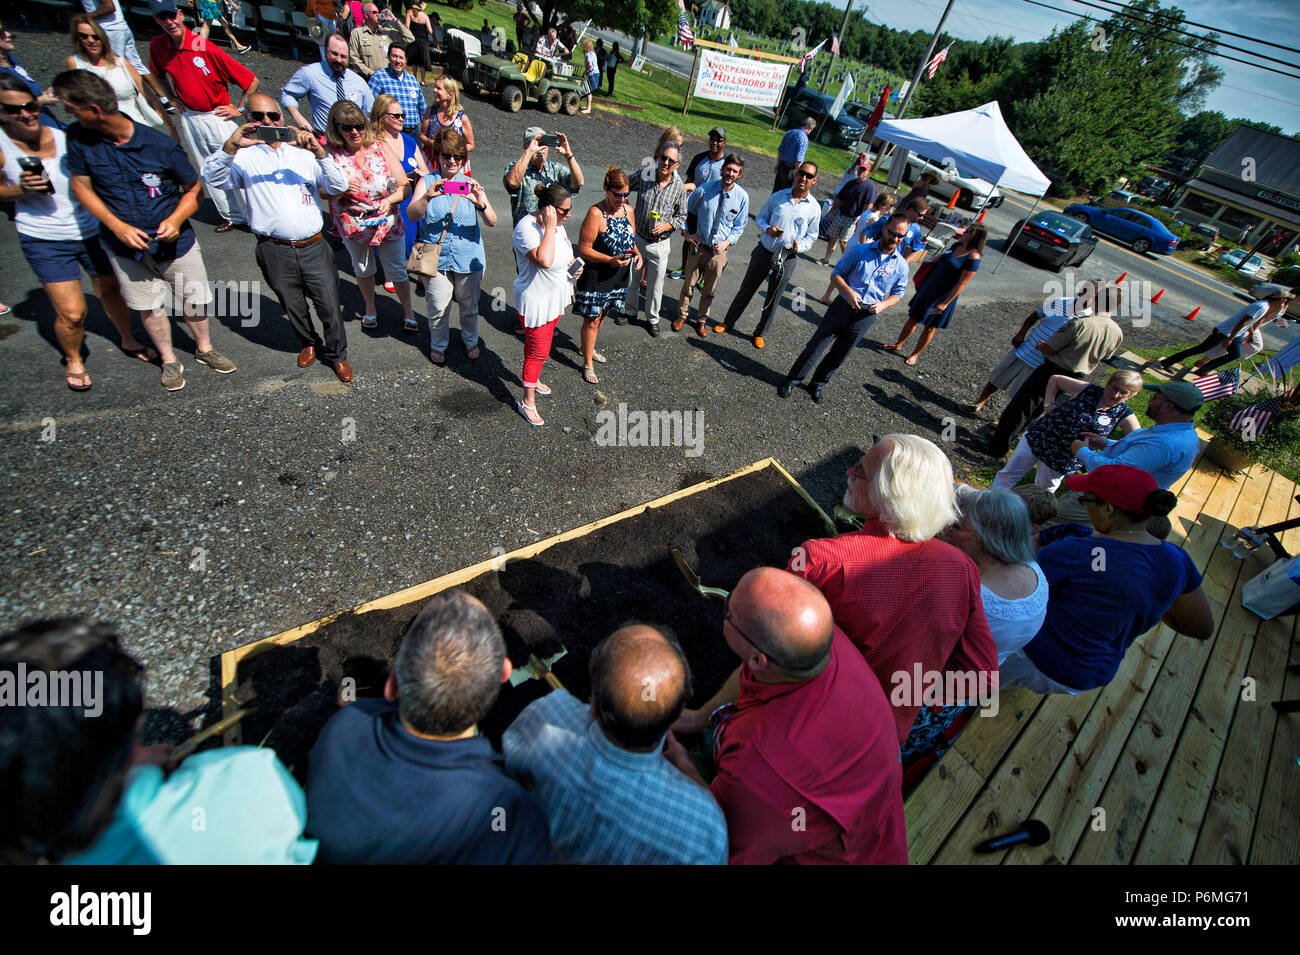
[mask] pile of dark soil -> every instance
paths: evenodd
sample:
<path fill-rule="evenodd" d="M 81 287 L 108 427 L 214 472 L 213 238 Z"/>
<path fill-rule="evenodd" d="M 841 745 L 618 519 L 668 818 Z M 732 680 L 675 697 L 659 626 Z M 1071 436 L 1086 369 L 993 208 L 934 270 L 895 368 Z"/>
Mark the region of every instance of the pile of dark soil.
<path fill-rule="evenodd" d="M 820 517 L 776 469 L 767 468 L 655 508 L 552 547 L 532 559 L 510 563 L 503 570 L 486 572 L 462 587 L 487 605 L 502 627 L 511 659 L 521 666 L 531 651 L 545 657 L 563 645 L 569 653 L 553 667 L 567 689 L 582 700 L 590 695 L 587 665 L 591 649 L 618 627 L 632 621 L 645 622 L 677 636 L 689 661 L 696 687 L 691 705 L 699 705 L 713 694 L 738 663 L 721 638 L 722 601 L 702 597 L 689 587 L 668 551 L 677 545 L 707 585 L 731 588 L 745 572 L 758 565 L 785 566 L 792 548 L 807 539 L 827 534 Z M 300 772 L 318 732 L 338 707 L 341 680 L 354 678 L 357 697 L 379 696 L 406 627 L 424 603 L 416 602 L 390 610 L 344 615 L 293 644 L 268 650 L 242 663 L 237 674 L 238 698 L 256 702 L 257 713 L 244 722 L 244 742 L 272 745 L 285 763 Z M 543 682 L 531 679 L 517 687 L 506 687 L 481 728 L 495 742 L 521 709 L 547 691 Z"/>

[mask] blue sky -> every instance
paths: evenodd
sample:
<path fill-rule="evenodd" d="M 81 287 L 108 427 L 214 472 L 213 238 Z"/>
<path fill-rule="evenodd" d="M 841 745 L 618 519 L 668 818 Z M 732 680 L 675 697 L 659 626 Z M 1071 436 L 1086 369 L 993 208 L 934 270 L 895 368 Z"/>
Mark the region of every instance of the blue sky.
<path fill-rule="evenodd" d="M 1215 58 L 1215 62 L 1226 72 L 1222 84 L 1208 97 L 1205 108 L 1222 112 L 1229 117 L 1243 117 L 1271 123 L 1290 133 L 1300 131 L 1300 81 L 1242 64 Z M 1054 27 L 1065 25 L 1078 18 L 1018 0 L 956 0 L 944 32 L 963 39 L 979 40 L 988 35 L 1010 35 L 1019 40 L 1044 39 Z M 1178 4 L 1188 19 L 1300 49 L 1300 6 L 1293 0 L 1184 0 Z M 912 0 L 903 4 L 889 0 L 855 0 L 854 7 L 870 20 L 903 30 L 934 30 L 947 0 Z M 1224 36 L 1223 41 L 1297 64 L 1291 71 L 1300 76 L 1300 54 L 1257 45 L 1242 39 Z M 1106 13 L 1068 0 L 1042 0 L 1049 5 L 1105 20 Z M 1248 60 L 1253 58 L 1237 51 L 1224 50 L 1229 55 Z M 1279 64 L 1267 63 L 1278 69 L 1287 69 Z"/>

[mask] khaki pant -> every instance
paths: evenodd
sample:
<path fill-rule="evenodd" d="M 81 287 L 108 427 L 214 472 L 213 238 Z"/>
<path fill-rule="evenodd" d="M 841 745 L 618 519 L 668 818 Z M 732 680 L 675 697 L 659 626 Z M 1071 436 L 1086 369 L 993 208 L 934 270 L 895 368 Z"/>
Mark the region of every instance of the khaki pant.
<path fill-rule="evenodd" d="M 699 251 L 692 250 L 687 254 L 677 319 L 684 324 L 688 318 L 691 300 L 697 275 L 703 274 L 703 282 L 697 316 L 697 323 L 707 324 L 711 305 L 717 284 L 727 264 L 727 250 L 714 254 L 708 246 L 702 246 Z"/>

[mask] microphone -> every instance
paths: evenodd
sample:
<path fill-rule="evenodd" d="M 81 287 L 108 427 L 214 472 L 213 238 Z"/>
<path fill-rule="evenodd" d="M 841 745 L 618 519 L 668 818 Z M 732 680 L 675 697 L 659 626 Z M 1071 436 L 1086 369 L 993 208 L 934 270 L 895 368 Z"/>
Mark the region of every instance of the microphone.
<path fill-rule="evenodd" d="M 1020 843 L 1025 842 L 1032 846 L 1043 845 L 1050 837 L 1050 832 L 1047 826 L 1038 820 L 1031 819 L 1026 821 L 1014 832 L 987 840 L 977 845 L 973 850 L 977 853 L 992 853 L 1006 849 Z"/>

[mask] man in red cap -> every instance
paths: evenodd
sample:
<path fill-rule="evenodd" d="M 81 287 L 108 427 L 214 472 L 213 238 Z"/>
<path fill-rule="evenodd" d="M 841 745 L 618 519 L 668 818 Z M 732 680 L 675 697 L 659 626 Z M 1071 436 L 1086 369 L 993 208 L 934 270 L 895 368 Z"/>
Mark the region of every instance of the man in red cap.
<path fill-rule="evenodd" d="M 710 787 L 727 820 L 731 864 L 907 864 L 907 853 L 897 743 L 890 707 L 878 680 L 833 619 L 829 605 L 815 587 L 785 570 L 758 567 L 744 576 L 726 602 L 722 637 L 743 663 L 718 693 L 702 709 L 686 711 L 674 727 L 679 732 L 699 732 L 712 725 L 716 777 Z M 698 776 L 689 756 L 670 733 L 667 756 L 687 775 Z"/>

